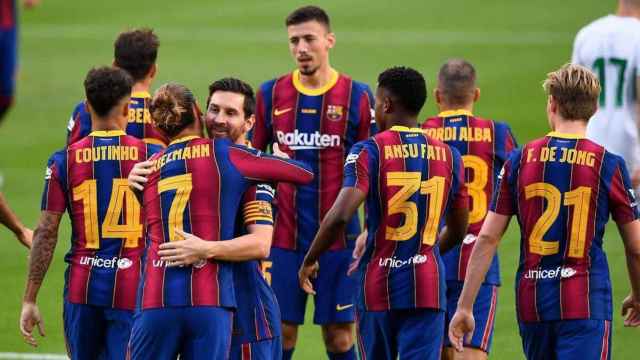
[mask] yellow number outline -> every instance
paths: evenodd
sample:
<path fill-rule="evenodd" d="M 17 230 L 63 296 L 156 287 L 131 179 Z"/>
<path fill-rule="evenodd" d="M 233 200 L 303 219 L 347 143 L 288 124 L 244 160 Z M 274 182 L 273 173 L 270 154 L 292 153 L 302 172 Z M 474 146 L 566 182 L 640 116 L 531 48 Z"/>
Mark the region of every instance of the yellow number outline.
<path fill-rule="evenodd" d="M 184 212 L 188 203 L 193 186 L 192 183 L 192 174 L 189 173 L 170 177 L 160 180 L 158 184 L 158 194 L 168 191 L 175 190 L 176 192 L 175 196 L 171 204 L 168 217 L 168 225 L 169 241 L 175 241 L 182 240 L 182 238 L 176 236 L 175 230 L 178 229 L 183 231 L 183 222 Z"/>
<path fill-rule="evenodd" d="M 481 157 L 473 155 L 464 155 L 462 158 L 464 167 L 469 168 L 473 170 L 473 180 L 467 183 L 466 183 L 469 195 L 472 201 L 471 209 L 469 213 L 469 224 L 474 224 L 483 221 L 488 211 L 488 201 L 485 189 L 489 179 L 488 174 L 488 166 L 484 160 Z"/>

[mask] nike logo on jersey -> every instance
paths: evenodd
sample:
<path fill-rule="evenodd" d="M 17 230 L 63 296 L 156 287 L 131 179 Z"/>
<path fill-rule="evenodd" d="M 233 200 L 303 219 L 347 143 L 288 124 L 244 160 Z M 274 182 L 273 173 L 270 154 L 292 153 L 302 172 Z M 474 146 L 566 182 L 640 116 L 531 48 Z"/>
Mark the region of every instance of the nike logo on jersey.
<path fill-rule="evenodd" d="M 342 305 L 338 304 L 336 306 L 336 310 L 338 311 L 342 311 L 350 308 L 353 307 L 353 304 Z"/>
<path fill-rule="evenodd" d="M 279 109 L 275 108 L 277 109 L 274 109 L 274 116 L 279 116 L 288 112 L 292 110 L 292 108 Z"/>

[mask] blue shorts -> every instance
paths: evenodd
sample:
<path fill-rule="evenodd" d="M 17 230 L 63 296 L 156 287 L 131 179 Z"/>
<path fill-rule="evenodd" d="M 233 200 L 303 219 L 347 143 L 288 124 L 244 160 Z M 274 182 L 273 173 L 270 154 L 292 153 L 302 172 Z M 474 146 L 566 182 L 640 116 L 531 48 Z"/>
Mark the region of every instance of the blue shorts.
<path fill-rule="evenodd" d="M 354 305 L 356 289 L 356 281 L 353 276 L 346 275 L 349 264 L 352 259 L 352 249 L 345 249 L 336 251 L 329 251 L 320 256 L 318 278 L 314 280 L 313 285 L 316 292 L 314 299 L 315 306 L 314 323 L 319 325 L 338 323 L 347 323 L 355 321 L 355 314 Z M 277 248 L 272 248 L 269 260 L 272 262 L 270 270 L 271 274 L 271 284 L 281 309 L 281 317 L 284 322 L 295 324 L 303 324 L 306 309 L 307 295 L 299 286 L 298 275 L 305 253 Z"/>
<path fill-rule="evenodd" d="M 175 360 L 179 354 L 181 360 L 209 360 L 226 359 L 229 354 L 232 330 L 232 323 L 233 311 L 220 307 L 203 307 L 181 307 L 150 309 L 144 310 L 135 315 L 129 348 L 130 358 L 136 360 Z"/>
<path fill-rule="evenodd" d="M 251 343 L 239 344 L 232 343 L 230 358 L 232 360 L 281 360 L 282 356 L 282 343 L 280 337 L 276 337 Z"/>
<path fill-rule="evenodd" d="M 475 329 L 470 343 L 465 341 L 464 346 L 479 349 L 487 353 L 491 352 L 490 351 L 493 336 L 498 294 L 498 286 L 492 285 L 482 285 L 480 289 L 473 308 L 473 314 L 475 321 Z M 447 281 L 447 315 L 445 320 L 444 347 L 452 347 L 447 334 L 449 322 L 455 313 L 458 300 L 462 291 L 463 283 L 456 281 Z"/>
<path fill-rule="evenodd" d="M 553 321 L 533 323 L 519 323 L 520 333 L 525 354 L 528 360 L 598 360 L 611 358 L 611 320 L 563 320 L 561 321 Z"/>
<path fill-rule="evenodd" d="M 73 304 L 64 299 L 63 308 L 63 314 L 64 332 L 68 354 L 72 360 L 91 359 L 116 359 L 121 360 L 125 358 L 133 320 L 133 311 L 115 309 L 83 304 Z"/>
<path fill-rule="evenodd" d="M 17 62 L 17 31 L 15 27 L 13 29 L 7 30 L 0 30 L 0 107 L 7 106 L 14 94 Z"/>
<path fill-rule="evenodd" d="M 406 309 L 408 310 L 372 311 L 358 312 L 357 331 L 358 348 L 362 360 L 387 359 L 394 359 L 399 358 L 404 360 L 421 359 L 439 360 L 441 356 L 444 330 L 444 319 L 445 315 L 443 311 L 427 309 Z"/>

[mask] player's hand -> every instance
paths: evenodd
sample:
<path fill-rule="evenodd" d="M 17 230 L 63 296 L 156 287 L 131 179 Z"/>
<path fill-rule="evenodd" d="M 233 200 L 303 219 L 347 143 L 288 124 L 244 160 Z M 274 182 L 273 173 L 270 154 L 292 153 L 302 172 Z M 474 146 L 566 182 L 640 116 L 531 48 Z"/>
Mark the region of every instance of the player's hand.
<path fill-rule="evenodd" d="M 37 343 L 33 335 L 33 329 L 37 326 L 39 334 L 43 337 L 45 336 L 44 327 L 41 315 L 38 307 L 35 303 L 29 302 L 23 302 L 21 314 L 20 319 L 20 330 L 25 341 L 32 346 L 37 347 Z"/>
<path fill-rule="evenodd" d="M 183 240 L 167 242 L 160 245 L 158 254 L 161 258 L 169 267 L 190 265 L 195 264 L 207 259 L 209 248 L 214 243 L 202 239 L 192 234 L 176 229 L 174 233 L 185 239 Z"/>
<path fill-rule="evenodd" d="M 317 278 L 318 271 L 319 269 L 319 265 L 317 261 L 310 265 L 305 265 L 304 261 L 300 269 L 298 274 L 300 287 L 308 294 L 316 295 L 316 294 L 312 284 L 311 279 Z"/>
<path fill-rule="evenodd" d="M 636 300 L 632 295 L 628 295 L 623 302 L 622 307 L 622 316 L 625 317 L 624 326 L 629 327 L 636 327 L 640 326 L 640 301 Z"/>
<path fill-rule="evenodd" d="M 23 6 L 28 9 L 31 9 L 39 5 L 40 4 L 40 0 L 23 0 Z"/>
<path fill-rule="evenodd" d="M 21 232 L 20 233 L 16 235 L 16 237 L 20 243 L 22 243 L 27 249 L 31 249 L 33 236 L 33 232 L 31 229 L 27 228 L 23 228 Z"/>
<path fill-rule="evenodd" d="M 354 249 L 352 255 L 353 261 L 349 265 L 347 273 L 348 276 L 352 275 L 356 271 L 358 267 L 365 250 L 366 241 L 368 234 L 367 230 L 365 230 L 357 237 Z"/>
<path fill-rule="evenodd" d="M 475 322 L 472 311 L 458 308 L 453 317 L 449 325 L 448 334 L 450 341 L 457 352 L 462 352 L 464 348 L 464 341 L 470 342 L 475 326 Z"/>
<path fill-rule="evenodd" d="M 635 190 L 636 189 L 640 186 L 640 168 L 637 168 L 632 172 L 631 177 L 632 186 Z"/>
<path fill-rule="evenodd" d="M 282 158 L 289 159 L 290 157 L 285 153 L 279 149 L 279 144 L 277 143 L 273 143 L 272 146 L 272 151 L 273 155 Z"/>
<path fill-rule="evenodd" d="M 143 161 L 135 164 L 128 176 L 128 186 L 134 190 L 144 191 L 144 185 L 148 181 L 147 177 L 152 171 L 153 161 Z"/>

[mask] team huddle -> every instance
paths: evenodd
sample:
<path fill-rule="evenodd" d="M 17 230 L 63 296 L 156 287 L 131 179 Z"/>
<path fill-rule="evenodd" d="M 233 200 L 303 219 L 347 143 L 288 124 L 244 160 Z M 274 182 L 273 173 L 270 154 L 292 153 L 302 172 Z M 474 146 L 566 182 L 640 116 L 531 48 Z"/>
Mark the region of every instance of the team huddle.
<path fill-rule="evenodd" d="M 640 217 L 628 168 L 633 165 L 586 137 L 589 120 L 604 103 L 599 76 L 575 60 L 548 74 L 544 84 L 549 133 L 520 147 L 508 123 L 475 116 L 473 107 L 480 97 L 474 65 L 462 59 L 450 59 L 440 67 L 433 96 L 440 112 L 420 123 L 418 117 L 428 97 L 424 75 L 409 67 L 392 67 L 379 74 L 375 90 L 330 67 L 329 50 L 336 44 L 327 13 L 316 6 L 298 8 L 286 18 L 289 47 L 297 67 L 293 72 L 263 83 L 255 93 L 245 81 L 229 77 L 212 81 L 205 102 L 200 104 L 188 87 L 175 83 L 162 84 L 151 96 L 159 44 L 157 34 L 146 28 L 120 33 L 115 42 L 113 66 L 91 68 L 84 81 L 85 99 L 76 106 L 69 121 L 66 147 L 48 159 L 39 223 L 35 231 L 19 328 L 27 342 L 35 346 L 34 328 L 44 335 L 43 321 L 35 300 L 54 253 L 63 214 L 71 218 L 71 247 L 67 254 L 63 306 L 64 332 L 70 359 L 292 359 L 309 294 L 314 295 L 314 323 L 320 325 L 328 359 L 486 359 L 490 353 L 501 282 L 497 248 L 512 216 L 517 218 L 521 234 L 520 259 L 516 277 L 516 313 L 526 359 L 610 359 L 613 300 L 607 260 L 603 250 L 605 226 L 611 214 L 624 242 L 632 291 L 623 304 L 626 326 L 640 326 Z"/>

